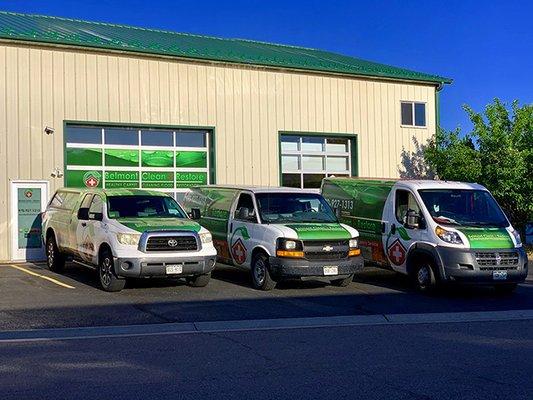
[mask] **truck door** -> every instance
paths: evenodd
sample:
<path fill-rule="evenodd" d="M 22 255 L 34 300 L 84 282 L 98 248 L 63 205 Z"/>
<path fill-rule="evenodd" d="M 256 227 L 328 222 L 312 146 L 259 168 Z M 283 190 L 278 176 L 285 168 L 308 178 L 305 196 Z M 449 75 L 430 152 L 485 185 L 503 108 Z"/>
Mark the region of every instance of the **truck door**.
<path fill-rule="evenodd" d="M 233 209 L 230 217 L 228 233 L 228 242 L 233 263 L 240 267 L 249 268 L 251 263 L 251 253 L 257 242 L 259 229 L 257 208 L 252 194 L 247 192 L 241 192 L 236 203 L 236 205 Z"/>
<path fill-rule="evenodd" d="M 94 195 L 88 209 L 86 220 L 80 220 L 78 226 L 76 234 L 78 246 L 78 253 L 83 260 L 89 262 L 93 262 L 96 257 L 97 248 L 96 247 L 96 236 L 100 228 L 101 230 L 101 221 L 103 213 L 103 199 L 98 195 Z"/>
<path fill-rule="evenodd" d="M 410 190 L 403 188 L 398 188 L 394 190 L 393 203 L 388 205 L 388 216 L 387 220 L 391 222 L 383 236 L 383 244 L 386 256 L 390 264 L 394 270 L 405 273 L 407 256 L 409 249 L 411 245 L 424 239 L 427 235 L 427 229 L 421 208 L 415 196 Z M 414 215 L 418 216 L 418 224 L 409 224 L 408 217 Z"/>
<path fill-rule="evenodd" d="M 81 221 L 79 217 L 87 213 L 91 203 L 94 194 L 86 194 L 83 198 L 78 207 L 73 209 L 70 221 L 70 225 L 68 231 L 66 235 L 68 238 L 67 242 L 70 250 L 76 254 L 74 255 L 79 255 L 79 244 L 77 238 L 78 234 L 78 230 L 81 224 L 86 224 L 87 221 L 82 220 Z"/>

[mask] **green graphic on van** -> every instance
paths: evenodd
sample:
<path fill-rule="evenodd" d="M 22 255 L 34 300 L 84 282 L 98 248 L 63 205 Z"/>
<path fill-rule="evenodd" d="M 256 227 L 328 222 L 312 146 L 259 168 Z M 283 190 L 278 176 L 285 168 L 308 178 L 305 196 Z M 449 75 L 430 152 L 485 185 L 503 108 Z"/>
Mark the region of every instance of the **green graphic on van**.
<path fill-rule="evenodd" d="M 411 239 L 407 231 L 404 227 L 398 227 L 397 230 L 399 235 L 403 240 L 407 241 L 411 240 Z"/>
<path fill-rule="evenodd" d="M 459 231 L 465 234 L 469 241 L 471 249 L 503 249 L 514 248 L 513 242 L 507 230 L 503 228 L 458 228 Z"/>
<path fill-rule="evenodd" d="M 124 226 L 142 233 L 147 230 L 155 230 L 159 231 L 170 230 L 184 230 L 198 232 L 201 226 L 197 223 L 187 219 L 171 218 L 157 218 L 144 217 L 142 218 L 118 218 L 117 221 Z"/>
<path fill-rule="evenodd" d="M 234 237 L 239 234 L 243 237 L 242 238 L 246 240 L 250 239 L 250 237 L 246 227 L 244 226 L 242 226 L 236 229 L 235 229 L 233 233 L 230 241 L 233 242 Z"/>
<path fill-rule="evenodd" d="M 351 237 L 350 233 L 339 224 L 329 224 L 325 223 L 321 224 L 312 224 L 307 223 L 303 224 L 284 224 L 289 228 L 294 230 L 297 234 L 299 239 L 304 240 L 324 240 L 350 239 Z"/>
<path fill-rule="evenodd" d="M 174 163 L 173 159 L 174 155 L 174 151 L 156 150 L 142 150 L 141 153 L 142 166 L 149 167 L 173 167 Z"/>

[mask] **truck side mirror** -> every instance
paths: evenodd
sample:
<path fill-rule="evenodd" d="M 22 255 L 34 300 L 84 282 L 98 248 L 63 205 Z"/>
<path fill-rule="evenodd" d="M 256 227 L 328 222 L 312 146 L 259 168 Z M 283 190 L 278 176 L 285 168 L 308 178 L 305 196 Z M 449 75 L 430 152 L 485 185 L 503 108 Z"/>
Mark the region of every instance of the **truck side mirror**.
<path fill-rule="evenodd" d="M 77 216 L 78 220 L 85 221 L 89 219 L 89 208 L 80 208 L 78 211 Z"/>
<path fill-rule="evenodd" d="M 414 229 L 418 229 L 420 226 L 420 217 L 418 213 L 414 210 L 410 209 L 406 212 L 406 221 L 405 225 L 407 228 Z"/>
<path fill-rule="evenodd" d="M 201 217 L 200 209 L 196 208 L 191 208 L 191 210 L 189 214 L 190 218 L 194 220 L 199 220 Z"/>
<path fill-rule="evenodd" d="M 94 213 L 89 213 L 89 218 L 90 220 L 101 221 L 103 220 L 103 213 L 96 213 L 92 212 Z"/>

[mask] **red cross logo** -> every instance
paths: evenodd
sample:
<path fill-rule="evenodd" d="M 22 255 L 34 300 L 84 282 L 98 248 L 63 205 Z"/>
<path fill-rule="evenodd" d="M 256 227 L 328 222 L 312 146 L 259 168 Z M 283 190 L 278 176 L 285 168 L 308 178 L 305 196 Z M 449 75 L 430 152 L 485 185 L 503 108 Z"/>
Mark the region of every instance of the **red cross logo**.
<path fill-rule="evenodd" d="M 388 249 L 388 257 L 391 262 L 395 265 L 399 266 L 403 264 L 404 264 L 406 256 L 406 251 L 404 247 L 398 239 L 396 239 Z"/>
<path fill-rule="evenodd" d="M 231 249 L 233 257 L 236 263 L 240 265 L 244 263 L 246 260 L 247 251 L 246 248 L 240 238 L 232 245 Z"/>
<path fill-rule="evenodd" d="M 32 191 L 28 190 L 25 192 L 25 197 L 30 198 L 32 197 Z"/>
<path fill-rule="evenodd" d="M 97 186 L 98 185 L 98 181 L 94 176 L 90 176 L 85 182 L 86 186 L 90 188 L 93 188 Z"/>

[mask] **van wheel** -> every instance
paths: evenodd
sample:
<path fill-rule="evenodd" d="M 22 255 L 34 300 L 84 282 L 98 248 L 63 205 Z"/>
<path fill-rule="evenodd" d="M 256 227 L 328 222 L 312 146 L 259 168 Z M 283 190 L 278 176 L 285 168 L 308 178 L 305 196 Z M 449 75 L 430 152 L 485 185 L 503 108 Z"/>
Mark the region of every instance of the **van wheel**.
<path fill-rule="evenodd" d="M 47 265 L 49 270 L 55 272 L 63 272 L 65 264 L 65 259 L 64 255 L 60 253 L 56 243 L 55 236 L 52 234 L 47 237 L 46 243 L 46 249 Z"/>
<path fill-rule="evenodd" d="M 353 280 L 354 276 L 354 274 L 350 274 L 348 277 L 341 279 L 332 280 L 331 283 L 332 285 L 340 287 L 348 287 Z"/>
<path fill-rule="evenodd" d="M 495 285 L 494 288 L 498 294 L 511 294 L 517 288 L 517 284 L 515 283 L 509 283 L 505 284 Z"/>
<path fill-rule="evenodd" d="M 260 290 L 267 291 L 272 290 L 276 286 L 276 282 L 272 278 L 269 271 L 269 265 L 268 258 L 264 253 L 259 253 L 253 256 L 252 262 L 251 271 L 253 287 Z"/>
<path fill-rule="evenodd" d="M 189 286 L 194 287 L 206 287 L 209 282 L 211 277 L 211 273 L 207 273 L 209 274 L 205 274 L 186 278 L 186 281 Z"/>
<path fill-rule="evenodd" d="M 411 278 L 413 282 L 414 286 L 417 291 L 427 293 L 435 291 L 437 284 L 437 279 L 434 270 L 433 266 L 429 262 L 425 261 L 421 261 L 416 264 L 412 271 Z"/>
<path fill-rule="evenodd" d="M 101 288 L 105 291 L 110 292 L 116 292 L 120 291 L 124 288 L 125 284 L 125 279 L 119 279 L 115 274 L 113 257 L 111 253 L 108 249 L 104 249 L 101 253 L 99 260 L 98 272 L 100 284 Z"/>

